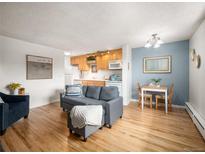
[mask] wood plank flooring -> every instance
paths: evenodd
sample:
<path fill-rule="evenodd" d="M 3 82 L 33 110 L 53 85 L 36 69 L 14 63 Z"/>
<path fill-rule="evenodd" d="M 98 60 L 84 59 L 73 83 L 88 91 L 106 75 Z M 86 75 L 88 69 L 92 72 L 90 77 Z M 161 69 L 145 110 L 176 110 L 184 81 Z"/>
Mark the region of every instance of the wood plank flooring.
<path fill-rule="evenodd" d="M 41 107 L 33 109 L 30 112 L 29 118 L 20 120 L 7 130 L 6 134 L 0 139 L 5 151 L 205 151 L 205 143 L 203 139 L 192 122 L 189 116 L 184 109 L 174 109 L 166 115 L 163 110 L 164 108 L 157 110 L 146 107 L 143 112 L 135 103 L 130 103 L 128 106 L 124 107 L 124 113 L 123 118 L 118 120 L 111 129 L 105 127 L 88 138 L 87 142 L 82 142 L 79 137 L 73 134 L 70 134 L 67 128 L 66 113 L 63 112 L 59 106 L 59 102 Z"/>

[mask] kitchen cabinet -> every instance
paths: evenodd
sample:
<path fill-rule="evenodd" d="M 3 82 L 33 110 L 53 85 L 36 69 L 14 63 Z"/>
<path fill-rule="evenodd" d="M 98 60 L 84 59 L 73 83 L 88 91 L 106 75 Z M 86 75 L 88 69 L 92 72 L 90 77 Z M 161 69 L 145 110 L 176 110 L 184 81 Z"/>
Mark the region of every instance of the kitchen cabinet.
<path fill-rule="evenodd" d="M 97 61 L 97 69 L 100 70 L 108 70 L 109 58 L 109 54 L 106 54 L 98 56 Z"/>
<path fill-rule="evenodd" d="M 78 65 L 79 63 L 79 56 L 75 56 L 71 57 L 70 61 L 71 63 L 71 65 Z"/>
<path fill-rule="evenodd" d="M 109 56 L 109 60 L 122 60 L 122 49 L 116 49 L 118 50 L 114 50 L 110 51 Z"/>
<path fill-rule="evenodd" d="M 87 56 L 85 55 L 81 55 L 83 56 L 75 56 L 71 57 L 71 65 L 77 65 L 80 71 L 88 71 L 89 69 L 89 65 L 87 63 L 87 58 L 86 60 Z"/>
<path fill-rule="evenodd" d="M 85 86 L 105 86 L 105 81 L 89 80 L 82 80 L 81 84 Z"/>
<path fill-rule="evenodd" d="M 86 55 L 82 55 L 84 56 L 79 56 L 79 70 L 84 71 L 88 71 L 89 69 L 89 64 L 88 66 L 87 61 L 86 57 L 87 59 Z"/>
<path fill-rule="evenodd" d="M 108 70 L 109 68 L 109 61 L 114 60 L 122 60 L 122 49 L 118 49 L 114 50 L 110 50 L 109 52 L 105 53 L 101 54 L 103 55 L 98 55 L 96 56 L 96 60 L 97 70 Z M 84 71 L 88 71 L 90 68 L 88 64 L 87 63 L 87 55 L 82 55 L 80 56 L 75 56 L 71 57 L 71 65 L 77 65 L 79 68 L 79 70 Z"/>
<path fill-rule="evenodd" d="M 97 56 L 96 59 L 97 70 L 101 70 L 102 62 L 102 56 Z"/>
<path fill-rule="evenodd" d="M 108 53 L 107 53 L 103 55 L 97 56 L 97 69 L 100 70 L 108 70 L 109 68 L 109 61 L 114 60 L 122 60 L 122 49 L 116 49 L 118 50 L 113 50 Z"/>

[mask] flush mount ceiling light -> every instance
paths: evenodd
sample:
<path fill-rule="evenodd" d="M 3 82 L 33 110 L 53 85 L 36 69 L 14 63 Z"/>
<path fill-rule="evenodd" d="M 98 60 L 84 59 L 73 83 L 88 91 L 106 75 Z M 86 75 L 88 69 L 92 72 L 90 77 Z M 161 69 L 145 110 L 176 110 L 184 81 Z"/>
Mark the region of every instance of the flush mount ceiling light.
<path fill-rule="evenodd" d="M 64 55 L 67 56 L 71 55 L 71 53 L 69 52 L 64 52 Z"/>
<path fill-rule="evenodd" d="M 160 47 L 161 44 L 163 44 L 163 42 L 158 35 L 159 34 L 152 34 L 151 38 L 148 40 L 144 47 L 146 48 L 150 48 L 151 47 L 156 48 Z"/>

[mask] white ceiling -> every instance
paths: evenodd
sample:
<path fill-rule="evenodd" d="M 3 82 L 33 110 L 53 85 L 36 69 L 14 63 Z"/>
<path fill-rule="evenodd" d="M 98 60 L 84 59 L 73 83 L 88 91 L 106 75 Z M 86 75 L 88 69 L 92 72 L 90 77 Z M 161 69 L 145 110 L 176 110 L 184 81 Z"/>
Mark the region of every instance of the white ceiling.
<path fill-rule="evenodd" d="M 72 51 L 72 54 L 76 54 L 82 52 L 118 48 L 125 44 L 129 44 L 133 47 L 139 47 L 143 46 L 152 33 L 159 33 L 164 42 L 169 42 L 189 39 L 200 23 L 205 15 L 205 3 L 0 3 L 0 35 L 7 36 L 49 46 L 68 51 Z"/>

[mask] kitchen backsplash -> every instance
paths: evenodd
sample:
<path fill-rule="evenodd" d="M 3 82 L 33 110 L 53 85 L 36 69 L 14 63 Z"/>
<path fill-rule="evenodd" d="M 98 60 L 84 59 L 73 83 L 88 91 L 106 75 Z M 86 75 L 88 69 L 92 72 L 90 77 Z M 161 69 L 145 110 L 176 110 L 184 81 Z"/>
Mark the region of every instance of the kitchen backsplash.
<path fill-rule="evenodd" d="M 109 78 L 110 75 L 115 74 L 120 74 L 121 76 L 122 72 L 121 70 L 105 70 L 107 71 L 101 70 L 97 70 L 99 71 L 95 73 L 91 72 L 91 70 L 86 72 L 83 72 L 82 77 L 82 78 L 89 79 L 104 79 L 105 77 Z"/>
<path fill-rule="evenodd" d="M 122 75 L 122 70 L 99 70 L 95 73 L 91 72 L 91 70 L 87 71 L 83 71 L 81 75 L 80 70 L 79 72 L 78 67 L 74 67 L 76 66 L 72 67 L 72 72 L 74 80 L 75 79 L 83 78 L 84 79 L 104 79 L 105 77 L 109 78 L 110 76 L 110 75 L 114 74 L 118 74 Z"/>

